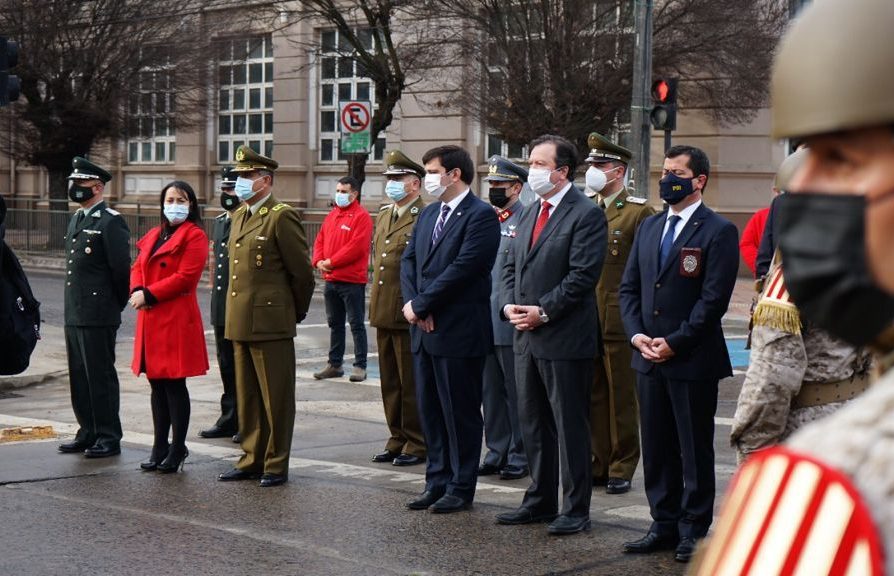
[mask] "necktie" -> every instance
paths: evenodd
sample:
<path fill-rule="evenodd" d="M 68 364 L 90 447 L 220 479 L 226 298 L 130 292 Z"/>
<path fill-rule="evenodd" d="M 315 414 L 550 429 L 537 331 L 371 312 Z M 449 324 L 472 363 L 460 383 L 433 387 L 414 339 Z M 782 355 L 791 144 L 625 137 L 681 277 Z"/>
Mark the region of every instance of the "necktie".
<path fill-rule="evenodd" d="M 432 236 L 432 244 L 435 244 L 443 231 L 450 209 L 449 205 L 442 205 L 441 213 L 436 223 Z"/>
<path fill-rule="evenodd" d="M 77 209 L 76 222 L 76 226 L 80 226 L 85 218 L 85 214 L 83 210 L 79 209 L 78 211 Z"/>
<path fill-rule="evenodd" d="M 533 231 L 531 239 L 531 247 L 535 244 L 547 222 L 549 218 L 549 213 L 552 206 L 548 201 L 542 201 L 541 210 Z"/>
<path fill-rule="evenodd" d="M 681 217 L 677 215 L 671 215 L 668 219 L 668 228 L 662 240 L 660 247 L 659 268 L 663 267 L 666 260 L 671 251 L 674 241 L 674 235 L 677 224 L 681 219 Z"/>
<path fill-rule="evenodd" d="M 396 222 L 397 221 L 399 217 L 399 213 L 397 209 L 395 209 L 397 208 L 393 209 L 392 222 L 392 224 Z"/>

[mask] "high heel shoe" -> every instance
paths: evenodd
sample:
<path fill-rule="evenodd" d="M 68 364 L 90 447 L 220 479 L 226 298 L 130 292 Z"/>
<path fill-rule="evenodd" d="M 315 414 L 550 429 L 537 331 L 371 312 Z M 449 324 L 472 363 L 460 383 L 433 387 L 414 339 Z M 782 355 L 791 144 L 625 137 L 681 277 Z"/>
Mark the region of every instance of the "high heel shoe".
<path fill-rule="evenodd" d="M 157 465 L 157 471 L 161 473 L 173 473 L 182 470 L 185 460 L 190 452 L 184 447 L 180 448 L 172 447 L 165 459 Z"/>
<path fill-rule="evenodd" d="M 157 451 L 153 448 L 152 452 L 150 453 L 149 460 L 140 464 L 140 468 L 145 471 L 153 471 L 157 469 L 160 463 L 164 461 L 169 453 L 169 449 L 165 448 L 163 452 L 160 450 Z"/>

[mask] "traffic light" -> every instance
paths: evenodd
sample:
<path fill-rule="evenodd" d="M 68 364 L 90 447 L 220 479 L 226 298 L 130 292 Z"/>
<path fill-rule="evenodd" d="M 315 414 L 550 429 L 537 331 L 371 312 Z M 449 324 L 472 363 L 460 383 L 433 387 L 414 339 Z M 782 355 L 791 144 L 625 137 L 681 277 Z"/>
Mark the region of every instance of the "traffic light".
<path fill-rule="evenodd" d="M 18 55 L 18 47 L 16 42 L 9 40 L 5 37 L 0 36 L 0 106 L 5 106 L 18 99 L 20 91 L 20 82 L 18 77 L 9 73 L 9 70 L 17 65 Z"/>
<path fill-rule="evenodd" d="M 653 127 L 658 130 L 662 130 L 671 131 L 676 129 L 676 109 L 677 87 L 678 79 L 674 78 L 661 78 L 654 81 L 652 85 L 652 94 L 653 104 L 650 116 L 650 120 Z"/>

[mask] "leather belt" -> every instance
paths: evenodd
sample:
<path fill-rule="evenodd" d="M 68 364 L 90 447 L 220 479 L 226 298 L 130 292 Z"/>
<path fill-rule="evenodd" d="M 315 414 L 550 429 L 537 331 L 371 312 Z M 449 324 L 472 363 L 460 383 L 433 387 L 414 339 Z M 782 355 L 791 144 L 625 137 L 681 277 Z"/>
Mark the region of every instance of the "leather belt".
<path fill-rule="evenodd" d="M 847 379 L 834 382 L 803 382 L 800 391 L 792 400 L 791 405 L 792 409 L 812 407 L 847 401 L 855 397 L 867 389 L 870 384 L 870 374 L 860 374 Z"/>

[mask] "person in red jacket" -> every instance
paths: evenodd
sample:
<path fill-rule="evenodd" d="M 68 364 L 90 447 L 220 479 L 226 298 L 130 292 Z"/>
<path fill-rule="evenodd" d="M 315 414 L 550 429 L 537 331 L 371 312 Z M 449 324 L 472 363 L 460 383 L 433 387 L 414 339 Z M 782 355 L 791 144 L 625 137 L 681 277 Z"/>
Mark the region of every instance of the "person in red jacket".
<path fill-rule="evenodd" d="M 209 252 L 208 238 L 202 228 L 196 196 L 191 186 L 184 181 L 173 181 L 163 188 L 160 200 L 162 216 L 160 225 L 151 230 L 137 242 L 139 253 L 131 269 L 129 303 L 137 312 L 132 370 L 136 376 L 145 373 L 150 383 L 154 436 L 153 447 L 148 461 L 140 464 L 143 470 L 170 473 L 180 469 L 188 453 L 185 443 L 190 415 L 190 401 L 185 378 L 205 374 L 209 366 L 202 319 L 197 299 L 196 292 Z M 169 431 L 172 431 L 172 443 L 168 442 Z"/>
<path fill-rule="evenodd" d="M 747 223 L 742 233 L 739 245 L 741 257 L 754 275 L 758 250 L 766 223 L 770 208 L 766 207 L 757 211 Z M 778 193 L 777 188 L 773 188 L 774 196 Z"/>
<path fill-rule="evenodd" d="M 367 280 L 373 225 L 372 218 L 359 202 L 360 184 L 355 178 L 348 176 L 340 179 L 336 186 L 335 201 L 336 205 L 326 217 L 314 244 L 312 265 L 320 271 L 325 282 L 324 295 L 327 320 L 330 331 L 330 347 L 327 367 L 313 375 L 317 379 L 341 377 L 345 374 L 342 366 L 345 347 L 345 316 L 350 324 L 354 345 L 355 360 L 349 380 L 357 383 L 366 379 L 367 357 L 367 336 L 364 322 L 365 312 L 365 291 Z"/>

